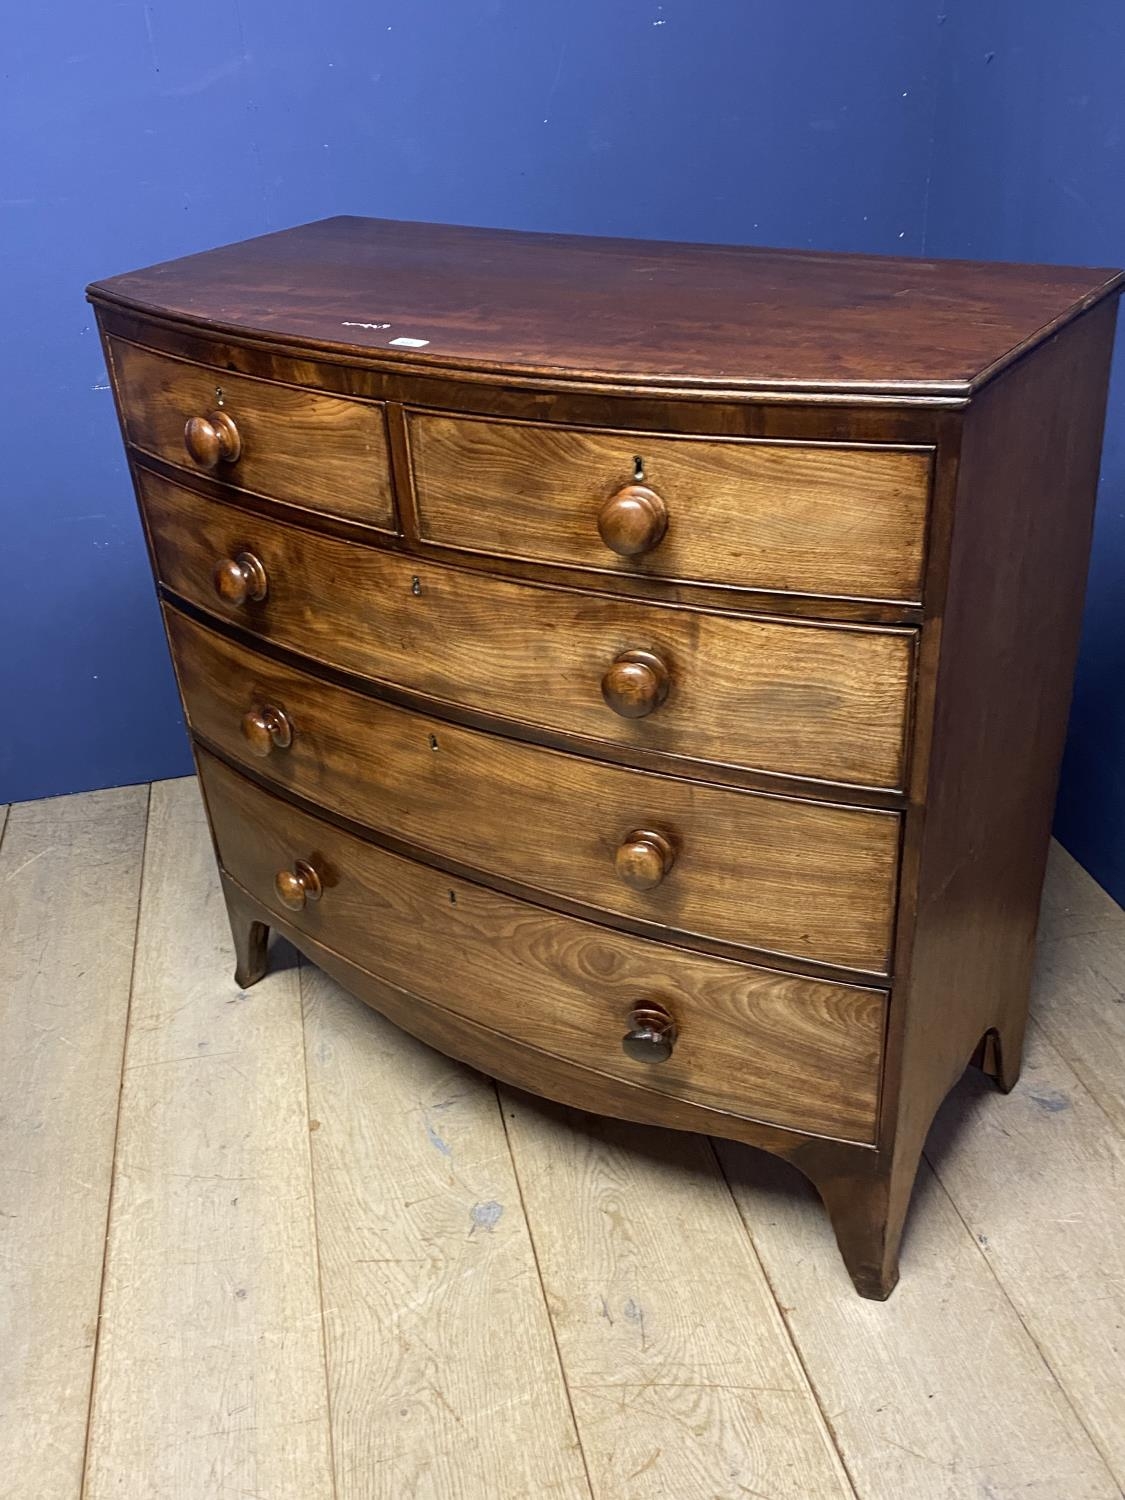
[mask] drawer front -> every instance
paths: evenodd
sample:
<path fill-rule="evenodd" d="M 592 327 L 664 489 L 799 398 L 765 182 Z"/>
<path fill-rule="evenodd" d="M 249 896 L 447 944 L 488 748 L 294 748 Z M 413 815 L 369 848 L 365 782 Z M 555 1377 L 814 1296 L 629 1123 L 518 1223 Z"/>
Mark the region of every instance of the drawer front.
<path fill-rule="evenodd" d="M 614 766 L 470 730 L 371 699 L 247 651 L 168 607 L 166 618 L 191 727 L 213 745 L 284 787 L 386 834 L 499 877 L 613 913 L 695 935 L 881 974 L 888 970 L 900 823 L 897 814 L 742 792 Z"/>
<path fill-rule="evenodd" d="M 255 897 L 310 937 L 379 977 L 500 1033 L 614 1079 L 776 1125 L 870 1143 L 874 1138 L 885 1016 L 884 993 L 791 976 L 690 952 L 551 913 L 374 847 L 280 802 L 204 752 L 198 761 L 223 867 Z M 659 1062 L 653 1036 L 632 1038 L 637 1057 L 623 1051 L 622 1037 L 639 1030 L 644 1006 L 675 1024 L 671 1056 Z"/>
<path fill-rule="evenodd" d="M 579 567 L 768 590 L 901 601 L 920 600 L 931 450 L 710 440 L 557 428 L 413 412 L 408 417 L 419 531 L 426 540 L 480 552 Z"/>
<path fill-rule="evenodd" d="M 158 354 L 127 342 L 109 341 L 128 441 L 145 452 L 229 485 L 284 502 L 389 530 L 395 525 L 384 407 L 247 377 Z M 184 429 L 193 417 L 206 423 L 192 438 L 193 454 L 188 447 Z"/>
<path fill-rule="evenodd" d="M 885 788 L 901 784 L 913 631 L 761 620 L 538 587 L 421 563 L 401 555 L 323 536 L 212 502 L 150 474 L 141 474 L 143 502 L 161 579 L 175 592 L 264 636 L 321 660 L 461 707 L 573 737 L 582 748 L 623 747 L 798 776 Z M 225 597 L 215 591 L 217 563 Z M 641 708 L 645 717 L 621 716 Z"/>

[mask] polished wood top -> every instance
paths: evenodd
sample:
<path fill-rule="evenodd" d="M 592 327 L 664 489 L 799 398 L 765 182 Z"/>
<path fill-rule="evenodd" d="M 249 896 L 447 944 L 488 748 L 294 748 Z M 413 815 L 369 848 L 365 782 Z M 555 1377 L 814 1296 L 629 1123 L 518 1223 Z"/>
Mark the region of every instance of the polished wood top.
<path fill-rule="evenodd" d="M 89 295 L 244 337 L 318 348 L 389 367 L 468 370 L 623 385 L 964 398 L 1022 352 L 1123 284 L 1120 271 L 958 262 L 542 234 L 338 216 L 95 283 Z"/>

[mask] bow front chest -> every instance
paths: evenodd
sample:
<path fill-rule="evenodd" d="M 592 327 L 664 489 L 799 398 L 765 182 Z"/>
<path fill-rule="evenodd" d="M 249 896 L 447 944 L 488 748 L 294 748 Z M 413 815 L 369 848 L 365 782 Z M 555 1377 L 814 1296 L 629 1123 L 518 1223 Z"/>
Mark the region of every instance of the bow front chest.
<path fill-rule="evenodd" d="M 1018 1074 L 1035 928 L 1079 628 L 1119 275 L 1066 268 L 992 266 L 515 233 L 337 218 L 123 276 L 91 287 L 222 876 L 243 987 L 262 977 L 272 927 L 374 1007 L 431 1044 L 509 1082 L 588 1110 L 739 1139 L 791 1159 L 820 1190 L 856 1288 L 867 1297 L 890 1293 L 909 1193 L 934 1110 L 971 1059 L 1010 1089 Z"/>

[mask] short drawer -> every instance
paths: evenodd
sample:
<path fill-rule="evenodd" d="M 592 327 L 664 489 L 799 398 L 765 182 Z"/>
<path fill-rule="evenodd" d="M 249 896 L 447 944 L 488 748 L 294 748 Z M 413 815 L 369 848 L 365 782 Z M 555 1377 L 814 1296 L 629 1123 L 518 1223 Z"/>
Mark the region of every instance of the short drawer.
<path fill-rule="evenodd" d="M 584 568 L 771 591 L 909 602 L 920 600 L 931 465 L 930 449 L 680 438 L 414 413 L 408 419 L 419 532 L 429 541 L 488 554 Z"/>
<path fill-rule="evenodd" d="M 252 896 L 316 941 L 379 977 L 475 1022 L 604 1076 L 771 1124 L 864 1142 L 874 1140 L 886 1010 L 884 992 L 792 976 L 687 951 L 549 912 L 375 847 L 294 809 L 203 752 L 198 760 L 222 865 Z"/>
<path fill-rule="evenodd" d="M 637 751 L 801 777 L 887 788 L 901 785 L 914 638 L 911 630 L 762 619 L 527 585 L 411 559 L 383 549 L 346 542 L 209 501 L 147 472 L 140 474 L 141 494 L 160 578 L 169 590 L 270 640 L 341 668 L 411 690 L 443 709 L 449 705 L 563 737 L 589 753 Z"/>
<path fill-rule="evenodd" d="M 166 606 L 166 619 L 191 728 L 212 745 L 277 783 L 330 810 L 429 852 L 550 895 L 685 934 L 882 974 L 888 969 L 897 870 L 899 815 L 721 788 L 599 762 L 476 731 L 372 699 L 253 653 Z"/>
<path fill-rule="evenodd" d="M 184 361 L 119 340 L 109 341 L 127 439 L 139 450 L 226 484 L 290 504 L 390 531 L 395 524 L 384 407 L 274 383 Z"/>

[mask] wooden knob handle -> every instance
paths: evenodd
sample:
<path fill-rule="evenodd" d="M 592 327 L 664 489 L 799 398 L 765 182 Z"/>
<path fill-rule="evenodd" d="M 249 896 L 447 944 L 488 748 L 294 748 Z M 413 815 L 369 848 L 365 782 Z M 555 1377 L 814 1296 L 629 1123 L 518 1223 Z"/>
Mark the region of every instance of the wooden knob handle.
<path fill-rule="evenodd" d="M 233 558 L 222 558 L 216 564 L 213 571 L 213 582 L 216 593 L 224 602 L 236 606 L 242 606 L 249 600 L 259 601 L 265 598 L 267 591 L 267 577 L 264 566 L 254 554 L 244 551 L 239 553 Z"/>
<path fill-rule="evenodd" d="M 301 910 L 307 902 L 319 900 L 323 889 L 321 879 L 315 868 L 305 860 L 296 859 L 292 868 L 279 871 L 275 878 L 275 889 L 278 897 L 285 906 L 293 910 Z"/>
<path fill-rule="evenodd" d="M 605 545 L 620 555 L 628 557 L 641 555 L 656 548 L 663 538 L 668 524 L 668 513 L 664 500 L 655 492 L 644 485 L 630 484 L 620 489 L 602 505 L 597 518 L 598 530 Z"/>
<path fill-rule="evenodd" d="M 622 1047 L 627 1055 L 637 1061 L 652 1064 L 664 1062 L 671 1057 L 676 1041 L 677 1031 L 674 1019 L 663 1006 L 655 1002 L 644 1002 L 634 1007 L 629 1017 L 630 1029 L 622 1039 Z"/>
<path fill-rule="evenodd" d="M 184 431 L 184 444 L 189 457 L 200 467 L 210 470 L 217 468 L 220 463 L 234 463 L 239 458 L 241 451 L 241 438 L 233 418 L 226 411 L 216 410 L 205 416 L 193 416 L 187 421 Z"/>
<path fill-rule="evenodd" d="M 633 719 L 643 717 L 651 713 L 665 701 L 670 687 L 670 675 L 664 662 L 653 653 L 645 650 L 630 650 L 619 655 L 606 672 L 602 680 L 602 694 L 608 706 L 620 716 Z"/>
<path fill-rule="evenodd" d="M 267 704 L 249 709 L 241 720 L 241 732 L 252 753 L 260 757 L 267 757 L 274 748 L 287 749 L 292 741 L 292 726 L 284 711 L 273 705 Z"/>
<path fill-rule="evenodd" d="M 677 854 L 672 843 L 665 835 L 655 831 L 635 830 L 630 833 L 615 853 L 615 869 L 620 879 L 634 890 L 647 891 L 659 885 L 670 871 Z"/>

